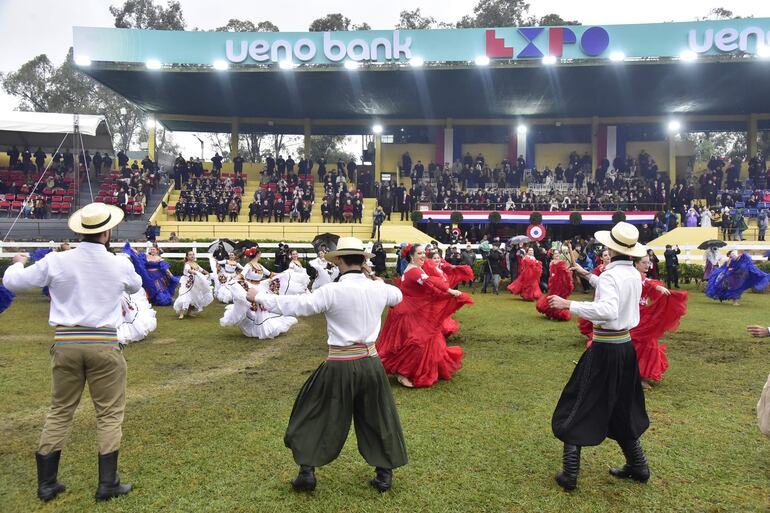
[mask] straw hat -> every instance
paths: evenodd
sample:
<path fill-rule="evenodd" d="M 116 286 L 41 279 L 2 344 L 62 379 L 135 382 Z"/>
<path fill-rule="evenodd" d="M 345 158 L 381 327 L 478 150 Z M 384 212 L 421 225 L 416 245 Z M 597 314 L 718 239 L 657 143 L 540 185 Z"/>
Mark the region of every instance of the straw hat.
<path fill-rule="evenodd" d="M 646 247 L 638 243 L 639 233 L 636 227 L 626 222 L 619 222 L 609 231 L 603 230 L 595 233 L 595 239 L 609 249 L 621 254 L 636 257 L 643 257 L 646 253 Z"/>
<path fill-rule="evenodd" d="M 120 208 L 102 203 L 98 202 L 94 202 L 87 205 L 73 213 L 68 220 L 68 226 L 73 232 L 81 234 L 97 234 L 108 230 L 118 225 L 124 219 L 124 212 Z"/>
<path fill-rule="evenodd" d="M 326 255 L 327 258 L 331 258 L 348 255 L 362 255 L 366 258 L 371 258 L 375 255 L 366 251 L 363 243 L 360 239 L 353 237 L 339 237 L 335 251 L 328 252 Z"/>

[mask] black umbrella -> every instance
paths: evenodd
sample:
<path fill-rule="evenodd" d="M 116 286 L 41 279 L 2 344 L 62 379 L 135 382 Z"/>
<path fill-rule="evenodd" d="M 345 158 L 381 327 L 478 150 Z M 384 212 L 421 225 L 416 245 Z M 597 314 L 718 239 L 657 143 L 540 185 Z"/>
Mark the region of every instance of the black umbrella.
<path fill-rule="evenodd" d="M 313 239 L 311 243 L 314 248 L 317 252 L 321 246 L 325 246 L 327 251 L 334 251 L 336 248 L 339 239 L 339 235 L 334 234 L 330 233 L 324 233 L 318 235 Z"/>
<path fill-rule="evenodd" d="M 714 247 L 720 248 L 727 245 L 727 243 L 721 240 L 712 239 L 702 242 L 697 248 L 701 250 L 705 250 Z"/>
<path fill-rule="evenodd" d="M 216 252 L 220 252 L 223 251 L 228 254 L 235 249 L 235 243 L 229 239 L 217 239 L 212 242 L 208 248 L 208 253 L 212 254 Z"/>
<path fill-rule="evenodd" d="M 244 240 L 236 243 L 235 242 L 234 249 L 237 250 L 241 250 L 248 249 L 252 247 L 259 247 L 259 246 L 256 242 L 248 240 Z"/>

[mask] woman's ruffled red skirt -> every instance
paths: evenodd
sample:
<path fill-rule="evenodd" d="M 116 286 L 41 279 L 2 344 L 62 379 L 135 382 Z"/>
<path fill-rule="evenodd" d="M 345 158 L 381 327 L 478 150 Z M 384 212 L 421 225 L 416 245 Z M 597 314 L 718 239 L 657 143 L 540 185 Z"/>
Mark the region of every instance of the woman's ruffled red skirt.
<path fill-rule="evenodd" d="M 461 294 L 440 307 L 438 317 L 416 315 L 415 310 L 408 299 L 389 311 L 388 315 L 377 341 L 376 345 L 379 356 L 387 373 L 402 375 L 409 379 L 415 387 L 430 387 L 440 379 L 449 380 L 462 367 L 463 351 L 460 346 L 447 346 L 442 330 L 450 315 L 464 305 L 474 303 L 468 294 Z"/>

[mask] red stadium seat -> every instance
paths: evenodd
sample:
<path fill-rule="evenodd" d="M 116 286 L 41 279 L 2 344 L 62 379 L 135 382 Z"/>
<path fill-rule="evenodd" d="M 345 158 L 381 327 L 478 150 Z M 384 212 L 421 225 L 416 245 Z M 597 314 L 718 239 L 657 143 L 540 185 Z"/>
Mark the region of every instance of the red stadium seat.
<path fill-rule="evenodd" d="M 0 201 L 0 213 L 3 213 L 10 214 L 11 202 L 5 201 Z"/>
<path fill-rule="evenodd" d="M 67 195 L 62 198 L 62 201 L 65 202 L 72 203 L 74 198 L 74 195 Z"/>
<path fill-rule="evenodd" d="M 17 194 L 16 196 L 16 200 L 18 201 L 22 201 L 22 202 L 26 200 L 26 195 L 22 194 Z"/>
<path fill-rule="evenodd" d="M 55 195 L 51 197 L 51 201 L 53 202 L 60 203 L 63 201 L 62 196 Z"/>
<path fill-rule="evenodd" d="M 71 212 L 72 208 L 72 204 L 68 202 L 65 202 L 61 204 L 60 209 L 61 214 L 68 214 Z"/>
<path fill-rule="evenodd" d="M 22 202 L 20 201 L 13 201 L 11 204 L 11 212 L 14 213 L 20 212 L 22 207 Z"/>
<path fill-rule="evenodd" d="M 61 208 L 61 204 L 57 202 L 50 204 L 50 211 L 49 209 L 50 214 L 57 214 L 60 212 Z"/>
<path fill-rule="evenodd" d="M 5 194 L 5 200 L 9 202 L 11 202 L 15 200 L 15 194 Z"/>
<path fill-rule="evenodd" d="M 139 203 L 134 203 L 131 207 L 132 213 L 135 215 L 141 215 L 143 209 L 141 204 Z"/>
<path fill-rule="evenodd" d="M 49 188 L 45 187 L 47 188 L 44 188 L 43 193 L 44 195 L 49 196 L 53 194 L 53 190 Z"/>

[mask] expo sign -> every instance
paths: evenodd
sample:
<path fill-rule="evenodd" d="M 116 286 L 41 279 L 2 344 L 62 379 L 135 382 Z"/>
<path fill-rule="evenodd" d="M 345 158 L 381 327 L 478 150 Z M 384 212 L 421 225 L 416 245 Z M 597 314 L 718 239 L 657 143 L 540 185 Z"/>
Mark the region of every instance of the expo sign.
<path fill-rule="evenodd" d="M 578 38 L 572 29 L 565 27 L 553 27 L 548 29 L 541 27 L 526 27 L 517 29 L 517 34 L 524 38 L 524 45 L 520 52 L 516 53 L 514 46 L 506 46 L 504 39 L 497 36 L 497 31 L 493 29 L 486 30 L 486 56 L 492 58 L 523 58 L 541 58 L 547 55 L 557 57 L 563 57 L 565 45 L 578 43 Z M 583 54 L 592 57 L 598 57 L 609 47 L 609 34 L 603 27 L 591 27 L 583 31 L 579 39 L 579 47 Z M 535 39 L 547 30 L 548 46 L 546 53 L 537 45 Z"/>
<path fill-rule="evenodd" d="M 758 53 L 760 49 L 770 46 L 770 31 L 766 31 L 758 27 L 749 27 L 739 31 L 733 27 L 729 27 L 716 31 L 710 28 L 703 31 L 702 37 L 699 38 L 698 31 L 694 29 L 689 31 L 688 38 L 689 49 L 697 53 L 704 53 L 708 52 L 714 48 L 721 52 L 731 52 L 737 50 L 748 53 Z M 753 39 L 753 44 L 750 44 Z"/>
<path fill-rule="evenodd" d="M 322 38 L 322 47 L 323 57 L 330 62 L 339 62 L 347 59 L 355 61 L 368 61 L 409 59 L 413 56 L 411 50 L 412 38 L 407 36 L 402 40 L 399 30 L 394 30 L 391 38 L 377 37 L 370 40 L 356 38 L 346 42 L 332 37 L 333 32 L 324 32 Z M 234 63 L 242 63 L 249 58 L 259 63 L 276 63 L 283 60 L 292 61 L 297 60 L 304 63 L 313 61 L 320 50 L 312 39 L 305 37 L 292 42 L 286 39 L 277 39 L 271 42 L 264 39 L 250 41 L 227 39 L 225 48 L 227 61 Z"/>

